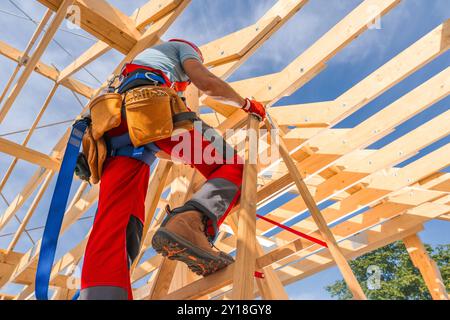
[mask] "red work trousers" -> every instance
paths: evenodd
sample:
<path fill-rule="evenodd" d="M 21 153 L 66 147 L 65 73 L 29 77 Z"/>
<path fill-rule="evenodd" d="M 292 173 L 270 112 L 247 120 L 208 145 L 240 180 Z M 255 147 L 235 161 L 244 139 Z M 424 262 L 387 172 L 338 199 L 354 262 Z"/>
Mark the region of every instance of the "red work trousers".
<path fill-rule="evenodd" d="M 81 278 L 81 297 L 88 299 L 132 299 L 129 269 L 130 261 L 130 255 L 127 251 L 127 227 L 131 218 L 136 218 L 142 225 L 144 221 L 144 205 L 149 179 L 150 170 L 148 165 L 131 157 L 110 157 L 105 163 L 101 180 L 98 207 L 93 226 L 86 249 Z M 237 162 L 237 156 L 232 164 L 211 163 L 211 159 L 203 158 L 200 164 L 197 157 L 194 162 L 195 146 L 194 140 L 201 141 L 202 149 L 211 149 L 211 142 L 203 138 L 202 134 L 198 130 L 193 130 L 179 136 L 184 139 L 191 139 L 191 152 L 186 154 L 180 153 L 177 158 L 187 164 L 192 165 L 207 178 L 206 187 L 198 192 L 197 200 L 192 199 L 192 203 L 205 211 L 221 211 L 220 213 L 209 213 L 212 217 L 216 214 L 216 219 L 212 219 L 216 229 L 235 204 L 240 194 L 240 189 L 242 182 L 243 165 Z M 179 142 L 168 138 L 155 143 L 159 149 L 170 155 Z M 231 201 L 224 201 L 220 196 L 221 189 L 228 193 Z M 214 149 L 210 157 L 217 156 Z"/>

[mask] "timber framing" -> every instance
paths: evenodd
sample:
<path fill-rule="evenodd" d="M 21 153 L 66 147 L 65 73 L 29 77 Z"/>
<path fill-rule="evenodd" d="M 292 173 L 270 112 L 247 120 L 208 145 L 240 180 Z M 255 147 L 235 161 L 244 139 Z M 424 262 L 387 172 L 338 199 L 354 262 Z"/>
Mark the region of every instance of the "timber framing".
<path fill-rule="evenodd" d="M 337 265 L 356 300 L 366 298 L 348 263 L 352 259 L 396 241 L 403 241 L 414 265 L 418 268 L 433 299 L 449 300 L 439 268 L 428 254 L 418 234 L 427 222 L 434 219 L 443 223 L 450 221 L 450 174 L 442 171 L 450 165 L 450 144 L 443 144 L 433 151 L 402 166 L 398 165 L 449 135 L 450 111 L 442 112 L 377 150 L 368 147 L 390 134 L 399 126 L 448 97 L 450 90 L 450 70 L 448 66 L 352 128 L 339 130 L 334 125 L 353 114 L 450 49 L 450 20 L 443 21 L 334 100 L 272 107 L 283 97 L 292 94 L 319 74 L 331 59 L 368 29 L 371 22 L 395 9 L 401 0 L 364 0 L 332 28 L 279 72 L 230 83 L 238 92 L 267 103 L 270 119 L 261 128 L 279 128 L 280 156 L 270 163 L 245 164 L 243 197 L 226 219 L 219 233 L 216 246 L 225 252 L 236 253 L 236 263 L 204 279 L 190 273 L 185 266 L 157 255 L 145 256 L 151 247 L 151 239 L 164 217 L 163 207 L 180 205 L 201 186 L 204 178 L 189 167 L 160 159 L 151 176 L 146 201 L 146 219 L 140 252 L 130 271 L 136 299 L 252 299 L 260 296 L 264 299 L 289 299 L 285 286 Z M 36 166 L 33 175 L 0 215 L 0 235 L 22 209 L 25 213 L 6 248 L 0 249 L 0 300 L 34 299 L 34 278 L 40 250 L 40 240 L 23 253 L 16 250 L 19 240 L 27 236 L 27 226 L 36 211 L 48 209 L 39 205 L 58 173 L 63 153 L 69 134 L 69 127 L 49 154 L 26 146 L 58 90 L 62 86 L 89 99 L 95 98 L 104 86 L 92 88 L 75 79 L 76 73 L 112 49 L 124 55 L 115 72 L 144 49 L 158 43 L 161 37 L 188 6 L 191 0 L 151 0 L 128 16 L 104 0 L 35 0 L 48 9 L 24 51 L 0 41 L 0 54 L 17 64 L 0 98 L 0 123 L 4 120 L 33 72 L 53 81 L 53 86 L 22 143 L 14 142 L 0 136 L 0 152 L 12 161 L 6 172 L 1 174 L 0 193 L 19 173 L 15 168 L 19 160 Z M 215 75 L 227 79 L 298 12 L 308 5 L 308 0 L 279 0 L 254 23 L 202 46 L 206 64 Z M 98 41 L 61 71 L 41 61 L 42 56 L 65 18 L 73 14 L 73 5 L 80 9 L 80 26 Z M 209 107 L 213 113 L 201 113 L 200 117 L 224 135 L 228 129 L 258 128 L 258 123 L 245 113 L 206 96 L 193 87 L 188 90 L 188 100 L 192 110 L 199 111 L 200 106 Z M 50 281 L 53 300 L 69 300 L 76 290 L 71 284 L 79 281 L 74 272 L 82 259 L 88 235 L 77 243 L 54 263 Z M 78 182 L 78 188 L 67 206 L 61 233 L 65 233 L 98 202 L 99 187 Z M 289 193 L 290 199 L 264 215 L 264 219 L 257 219 L 255 211 Z M 269 220 L 285 225 L 310 237 L 304 238 L 286 230 L 278 229 Z M 23 286 L 18 294 L 9 294 L 1 290 L 11 283 Z M 257 137 L 260 155 L 266 151 L 265 134 Z M 255 280 L 254 271 L 265 275 Z M 252 139 L 248 136 L 243 143 L 248 145 Z M 331 202 L 320 211 L 320 204 Z"/>

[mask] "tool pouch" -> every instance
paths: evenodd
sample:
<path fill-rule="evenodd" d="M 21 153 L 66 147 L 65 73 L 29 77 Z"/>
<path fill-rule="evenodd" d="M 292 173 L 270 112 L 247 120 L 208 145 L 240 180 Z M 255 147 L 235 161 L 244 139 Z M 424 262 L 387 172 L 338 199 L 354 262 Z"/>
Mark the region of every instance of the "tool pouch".
<path fill-rule="evenodd" d="M 135 147 L 139 147 L 155 141 L 170 137 L 173 131 L 173 127 L 171 105 L 172 98 L 165 88 L 151 86 L 147 86 L 131 90 L 125 94 L 125 108 L 129 134 L 131 142 Z"/>
<path fill-rule="evenodd" d="M 121 111 L 123 100 L 122 95 L 117 93 L 106 93 L 95 98 L 89 105 L 92 122 L 92 135 L 95 140 L 99 140 L 106 132 L 119 126 L 121 122 Z"/>
<path fill-rule="evenodd" d="M 173 91 L 171 103 L 172 118 L 174 123 L 174 129 L 183 129 L 189 131 L 194 129 L 194 124 L 192 118 L 191 120 L 187 120 L 175 121 L 178 115 L 193 113 L 187 107 L 183 100 L 179 97 L 177 93 L 171 89 Z"/>
<path fill-rule="evenodd" d="M 103 137 L 101 137 L 98 139 L 94 139 L 92 126 L 89 126 L 87 129 L 82 142 L 83 149 L 83 153 L 87 162 L 89 168 L 90 174 L 90 182 L 93 184 L 97 184 L 99 181 L 102 174 L 103 165 L 106 159 L 107 155 L 107 149 L 105 141 Z"/>

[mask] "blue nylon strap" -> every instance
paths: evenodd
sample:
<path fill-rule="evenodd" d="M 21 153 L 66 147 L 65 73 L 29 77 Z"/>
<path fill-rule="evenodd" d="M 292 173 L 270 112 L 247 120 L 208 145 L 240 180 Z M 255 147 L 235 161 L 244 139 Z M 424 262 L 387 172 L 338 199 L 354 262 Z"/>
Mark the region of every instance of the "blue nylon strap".
<path fill-rule="evenodd" d="M 74 295 L 71 300 L 73 300 L 74 301 L 79 299 L 80 295 L 80 290 L 77 290 L 75 294 Z"/>
<path fill-rule="evenodd" d="M 128 78 L 122 83 L 120 85 L 118 89 L 120 93 L 122 88 L 126 87 L 128 85 L 132 82 L 138 80 L 146 80 L 155 81 L 163 84 L 166 82 L 163 77 L 160 76 L 150 72 L 142 73 L 144 72 L 139 72 Z"/>
<path fill-rule="evenodd" d="M 82 139 L 89 124 L 89 119 L 82 119 L 74 123 L 58 176 L 47 219 L 42 239 L 36 276 L 35 289 L 35 295 L 38 300 L 48 300 L 48 291 L 50 276 L 55 256 L 57 243 L 69 195 L 72 182 L 77 159 L 81 145 Z"/>

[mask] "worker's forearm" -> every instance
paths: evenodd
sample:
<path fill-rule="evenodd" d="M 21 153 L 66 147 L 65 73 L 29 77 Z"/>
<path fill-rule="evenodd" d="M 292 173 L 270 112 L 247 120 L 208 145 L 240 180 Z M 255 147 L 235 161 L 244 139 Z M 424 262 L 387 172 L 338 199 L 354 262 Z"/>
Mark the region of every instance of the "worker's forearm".
<path fill-rule="evenodd" d="M 226 104 L 240 108 L 245 104 L 245 99 L 238 94 L 230 85 L 223 81 L 219 79 L 215 79 L 215 80 L 211 82 L 207 89 L 203 92 L 207 95 L 213 98 Z"/>

